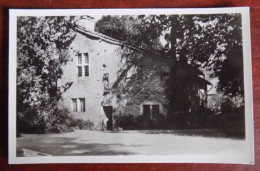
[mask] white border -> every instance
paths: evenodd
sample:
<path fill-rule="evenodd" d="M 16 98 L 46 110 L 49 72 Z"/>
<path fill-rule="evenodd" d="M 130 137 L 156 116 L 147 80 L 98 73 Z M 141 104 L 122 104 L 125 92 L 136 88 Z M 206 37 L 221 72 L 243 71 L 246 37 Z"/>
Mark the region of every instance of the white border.
<path fill-rule="evenodd" d="M 209 8 L 177 9 L 166 8 L 154 9 L 141 8 L 135 9 L 43 9 L 39 10 L 31 9 L 11 9 L 9 12 L 10 16 L 9 25 L 9 104 L 9 164 L 40 163 L 231 163 L 250 164 L 254 164 L 253 117 L 253 105 L 252 76 L 251 61 L 250 26 L 249 7 L 240 7 L 238 8 Z M 217 155 L 186 155 L 144 156 L 139 155 L 133 156 L 89 156 L 81 157 L 77 156 L 69 157 L 16 157 L 16 36 L 17 27 L 16 22 L 17 16 L 73 16 L 88 15 L 92 16 L 111 15 L 121 15 L 158 14 L 220 14 L 223 13 L 241 13 L 242 17 L 243 41 L 244 69 L 245 102 L 245 110 L 246 132 L 245 147 L 243 156 L 238 156 L 235 158 L 231 155 L 215 154 Z"/>

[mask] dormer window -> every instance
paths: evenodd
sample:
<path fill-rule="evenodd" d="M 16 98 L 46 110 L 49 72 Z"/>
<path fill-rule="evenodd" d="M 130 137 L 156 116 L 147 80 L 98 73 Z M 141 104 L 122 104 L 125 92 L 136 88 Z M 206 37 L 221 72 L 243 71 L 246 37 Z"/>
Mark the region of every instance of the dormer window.
<path fill-rule="evenodd" d="M 78 77 L 82 77 L 86 76 L 85 77 L 89 76 L 89 57 L 88 53 L 78 53 L 77 70 L 78 68 Z"/>

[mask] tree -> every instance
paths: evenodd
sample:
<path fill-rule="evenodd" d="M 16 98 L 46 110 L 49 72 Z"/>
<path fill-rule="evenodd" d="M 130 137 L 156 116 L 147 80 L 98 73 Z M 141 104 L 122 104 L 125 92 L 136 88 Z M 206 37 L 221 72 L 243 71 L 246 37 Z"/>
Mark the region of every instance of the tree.
<path fill-rule="evenodd" d="M 143 49 L 148 51 L 151 50 L 155 52 L 159 52 L 160 50 L 164 50 L 159 40 L 161 32 L 166 28 L 168 23 L 163 23 L 166 22 L 166 15 L 154 16 L 149 16 L 147 17 L 143 15 L 135 16 L 112 16 L 104 16 L 96 23 L 95 27 L 95 31 L 102 33 L 117 39 L 128 45 L 140 48 L 138 49 Z"/>
<path fill-rule="evenodd" d="M 239 97 L 243 97 L 244 93 L 243 73 L 243 53 L 242 46 L 238 45 L 236 45 L 226 54 L 227 58 L 223 63 L 222 69 L 217 71 L 216 75 L 217 75 L 220 81 L 219 80 L 218 88 L 219 90 L 224 92 L 224 95 L 231 96 L 229 97 L 234 97 L 238 96 Z"/>
<path fill-rule="evenodd" d="M 191 23 L 195 24 L 190 28 L 192 29 L 187 29 L 186 34 L 182 39 L 180 38 L 179 44 L 182 45 L 178 48 L 180 57 L 184 57 L 185 55 L 191 65 L 195 67 L 205 71 L 212 77 L 219 77 L 218 90 L 223 92 L 231 97 L 238 95 L 243 97 L 243 71 L 241 70 L 243 67 L 242 39 L 241 17 L 240 14 L 223 14 L 221 15 L 199 15 L 195 17 L 193 16 L 185 16 L 182 21 L 186 21 L 185 24 L 180 24 L 181 29 L 192 24 L 186 24 Z"/>
<path fill-rule="evenodd" d="M 46 122 L 52 118 L 50 117 L 57 108 L 57 103 L 61 97 L 62 91 L 66 90 L 73 83 L 68 83 L 58 88 L 57 81 L 62 76 L 62 65 L 65 65 L 69 58 L 68 55 L 68 49 L 75 36 L 75 29 L 77 18 L 73 17 L 49 17 L 18 17 L 17 20 L 17 108 L 18 118 L 22 118 L 26 122 L 31 125 L 44 124 L 49 124 Z"/>

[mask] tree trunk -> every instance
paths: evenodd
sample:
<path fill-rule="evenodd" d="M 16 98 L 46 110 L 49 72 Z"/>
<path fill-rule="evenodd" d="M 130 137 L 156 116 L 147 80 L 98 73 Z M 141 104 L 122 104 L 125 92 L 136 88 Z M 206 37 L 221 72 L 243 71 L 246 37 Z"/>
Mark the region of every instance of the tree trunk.
<path fill-rule="evenodd" d="M 176 47 L 177 31 L 177 15 L 172 15 L 171 17 L 170 15 L 171 25 L 171 43 L 170 58 L 173 60 L 171 60 L 172 62 L 171 67 L 172 69 L 176 68 L 177 59 L 176 58 Z"/>
<path fill-rule="evenodd" d="M 168 84 L 168 91 L 167 89 L 168 94 L 169 106 L 169 110 L 168 112 L 171 116 L 172 112 L 177 111 L 177 100 L 179 95 L 178 92 L 177 87 L 178 87 L 176 83 L 177 83 L 176 76 L 177 67 L 176 48 L 177 29 L 177 15 L 171 15 L 170 18 L 169 17 L 171 23 L 170 38 L 171 47 L 170 52 L 170 57 L 171 61 L 170 66 L 170 72 L 171 72 Z"/>

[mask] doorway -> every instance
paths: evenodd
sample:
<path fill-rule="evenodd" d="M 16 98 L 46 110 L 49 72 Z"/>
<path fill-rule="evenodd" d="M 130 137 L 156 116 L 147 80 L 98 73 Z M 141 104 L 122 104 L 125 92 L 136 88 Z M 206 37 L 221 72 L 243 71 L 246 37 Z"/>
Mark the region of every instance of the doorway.
<path fill-rule="evenodd" d="M 111 106 L 103 106 L 103 109 L 107 118 L 108 118 L 107 125 L 107 130 L 112 130 L 113 124 L 112 115 L 113 111 L 113 107 Z"/>

